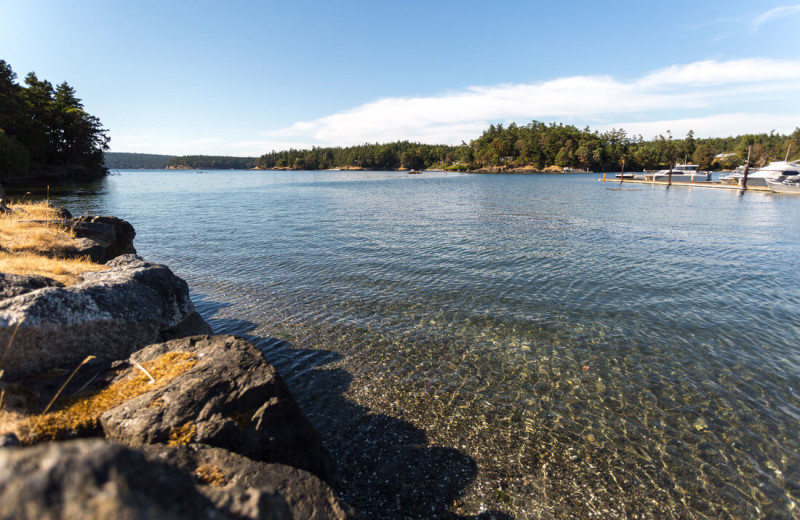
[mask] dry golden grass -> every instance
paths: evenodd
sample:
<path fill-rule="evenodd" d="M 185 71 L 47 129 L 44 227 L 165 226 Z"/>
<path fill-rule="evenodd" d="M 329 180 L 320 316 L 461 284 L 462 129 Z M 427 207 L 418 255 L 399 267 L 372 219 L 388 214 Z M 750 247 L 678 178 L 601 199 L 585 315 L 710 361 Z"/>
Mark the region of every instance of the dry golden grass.
<path fill-rule="evenodd" d="M 12 202 L 8 204 L 8 208 L 11 209 L 14 214 L 18 214 L 22 218 L 40 220 L 47 220 L 59 218 L 58 209 L 47 201 L 37 202 L 27 202 L 21 201 L 19 202 Z"/>
<path fill-rule="evenodd" d="M 0 433 L 15 433 L 23 444 L 33 444 L 44 441 L 70 437 L 83 432 L 91 432 L 97 429 L 99 416 L 104 412 L 124 402 L 164 386 L 172 380 L 192 368 L 197 363 L 197 358 L 194 354 L 185 352 L 171 352 L 142 365 L 153 377 L 156 383 L 152 383 L 146 375 L 134 367 L 127 369 L 123 378 L 98 392 L 68 400 L 61 409 L 50 413 L 24 416 L 14 411 L 0 411 Z M 176 441 L 186 443 L 194 437 L 194 424 L 189 423 L 176 430 Z"/>
<path fill-rule="evenodd" d="M 87 271 L 98 271 L 106 268 L 87 259 L 59 259 L 59 253 L 67 250 L 72 246 L 76 238 L 73 230 L 65 226 L 47 222 L 34 222 L 38 220 L 53 220 L 59 218 L 56 208 L 46 203 L 16 203 L 9 205 L 10 213 L 0 214 L 0 272 L 21 275 L 39 275 L 55 279 L 67 285 L 73 284 L 80 281 L 78 274 Z"/>
<path fill-rule="evenodd" d="M 19 275 L 39 275 L 54 279 L 66 285 L 71 285 L 81 281 L 79 274 L 88 271 L 97 271 L 107 269 L 104 265 L 95 263 L 86 258 L 72 259 L 57 259 L 31 253 L 9 253 L 0 251 L 0 272 Z"/>

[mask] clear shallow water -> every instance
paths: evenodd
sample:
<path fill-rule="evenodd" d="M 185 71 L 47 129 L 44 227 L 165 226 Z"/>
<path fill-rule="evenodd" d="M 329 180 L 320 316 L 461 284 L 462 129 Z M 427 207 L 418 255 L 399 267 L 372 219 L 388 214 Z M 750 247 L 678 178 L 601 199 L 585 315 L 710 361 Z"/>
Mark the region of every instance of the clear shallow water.
<path fill-rule="evenodd" d="M 383 511 L 386 516 L 474 515 L 483 510 L 501 511 L 517 518 L 800 518 L 800 289 L 797 262 L 800 240 L 800 198 L 710 189 L 603 184 L 596 175 L 531 176 L 318 172 L 123 172 L 76 194 L 55 196 L 55 202 L 78 212 L 114 214 L 130 221 L 137 230 L 136 247 L 147 259 L 165 263 L 190 283 L 200 310 L 219 332 L 249 335 L 281 371 L 339 461 L 344 495 L 365 513 Z M 368 449 L 351 449 L 347 444 L 387 438 Z M 418 488 L 439 489 L 420 499 Z M 409 477 L 391 477 L 400 467 Z"/>

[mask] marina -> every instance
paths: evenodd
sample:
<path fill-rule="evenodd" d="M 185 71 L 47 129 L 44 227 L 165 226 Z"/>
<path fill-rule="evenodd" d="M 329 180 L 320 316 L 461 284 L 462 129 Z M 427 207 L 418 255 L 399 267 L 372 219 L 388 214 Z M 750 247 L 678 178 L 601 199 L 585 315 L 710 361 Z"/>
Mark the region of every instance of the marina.
<path fill-rule="evenodd" d="M 795 194 L 800 193 L 797 181 L 800 176 L 800 161 L 790 161 L 785 160 L 772 162 L 761 168 L 755 168 L 749 169 L 746 183 L 743 176 L 748 168 L 740 167 L 731 172 L 723 172 L 717 180 L 712 180 L 712 172 L 697 171 L 697 165 L 678 164 L 671 170 L 661 170 L 657 172 L 629 173 L 616 173 L 613 178 L 609 178 L 608 174 L 604 173 L 600 181 L 605 182 L 633 183 L 668 186 L 695 187 L 756 191 Z"/>
<path fill-rule="evenodd" d="M 614 183 L 638 184 L 662 186 L 693 187 L 710 188 L 730 190 L 741 190 L 746 189 L 737 184 L 726 183 L 721 181 L 697 181 L 693 182 L 679 181 L 672 181 L 650 180 L 643 178 L 629 177 L 626 173 L 624 178 L 611 178 L 606 175 L 598 180 L 601 182 Z M 746 190 L 750 191 L 771 192 L 772 190 L 767 186 L 752 186 L 748 184 Z"/>

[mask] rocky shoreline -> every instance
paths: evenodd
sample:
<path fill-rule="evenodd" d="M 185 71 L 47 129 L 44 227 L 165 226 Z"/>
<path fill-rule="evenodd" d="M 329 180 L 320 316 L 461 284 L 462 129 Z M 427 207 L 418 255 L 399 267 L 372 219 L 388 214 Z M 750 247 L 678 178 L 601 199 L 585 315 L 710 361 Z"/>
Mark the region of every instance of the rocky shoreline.
<path fill-rule="evenodd" d="M 357 514 L 336 493 L 336 466 L 316 430 L 302 412 L 279 375 L 254 345 L 237 336 L 217 335 L 195 311 L 186 282 L 173 274 L 167 266 L 151 263 L 134 254 L 132 225 L 113 217 L 82 217 L 75 220 L 65 211 L 59 224 L 75 229 L 75 247 L 52 252 L 52 256 L 89 256 L 108 268 L 81 275 L 81 282 L 68 286 L 40 276 L 0 274 L 0 504 L 1 518 L 354 518 Z"/>

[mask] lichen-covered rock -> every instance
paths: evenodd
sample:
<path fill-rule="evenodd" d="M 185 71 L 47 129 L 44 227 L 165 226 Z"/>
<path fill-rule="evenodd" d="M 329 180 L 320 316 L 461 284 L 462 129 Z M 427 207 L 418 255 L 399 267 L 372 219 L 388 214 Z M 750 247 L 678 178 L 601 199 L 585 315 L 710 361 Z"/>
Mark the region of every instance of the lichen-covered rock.
<path fill-rule="evenodd" d="M 175 340 L 147 347 L 131 356 L 131 360 L 141 364 L 154 360 L 169 352 L 186 352 L 194 354 L 198 360 L 194 366 L 162 387 L 125 402 L 101 415 L 100 422 L 107 438 L 133 445 L 161 443 L 183 444 L 195 443 L 224 448 L 255 460 L 284 464 L 309 471 L 329 483 L 335 482 L 335 465 L 322 444 L 319 434 L 303 414 L 274 368 L 265 361 L 262 354 L 255 346 L 236 336 L 201 336 Z"/>
<path fill-rule="evenodd" d="M 81 440 L 46 444 L 25 448 L 7 448 L 0 450 L 0 518 L 29 519 L 76 519 L 83 518 L 116 519 L 153 518 L 168 519 L 199 518 L 232 518 L 226 511 L 215 508 L 211 501 L 198 490 L 192 477 L 174 466 L 147 460 L 143 454 L 103 440 Z"/>
<path fill-rule="evenodd" d="M 13 380 L 43 372 L 58 367 L 75 366 L 89 355 L 111 359 L 121 359 L 138 349 L 159 340 L 160 333 L 178 326 L 194 312 L 186 282 L 176 276 L 164 265 L 148 263 L 136 255 L 124 255 L 107 263 L 109 270 L 83 274 L 83 282 L 69 287 L 45 288 L 0 301 L 0 345 L 11 344 L 2 362 L 5 378 Z M 10 338 L 17 331 L 12 343 Z"/>
<path fill-rule="evenodd" d="M 171 519 L 188 518 L 274 520 L 343 520 L 357 518 L 352 508 L 340 500 L 329 486 L 309 473 L 282 465 L 256 462 L 221 449 L 202 447 L 180 447 L 150 446 L 134 449 L 100 439 L 81 439 L 21 448 L 0 448 L 0 518 L 29 519 L 134 519 L 138 518 Z"/>
<path fill-rule="evenodd" d="M 336 519 L 343 520 L 357 517 L 355 511 L 339 498 L 331 487 L 315 476 L 305 471 L 280 464 L 273 464 L 255 461 L 223 449 L 197 445 L 173 447 L 161 445 L 150 445 L 140 448 L 151 461 L 173 464 L 197 478 L 201 491 L 220 509 L 243 511 L 240 502 L 257 490 L 270 496 L 279 495 L 288 506 L 293 520 L 315 520 Z"/>
<path fill-rule="evenodd" d="M 47 287 L 63 287 L 63 284 L 55 280 L 43 276 L 31 275 L 19 275 L 0 273 L 0 300 L 13 297 Z"/>

